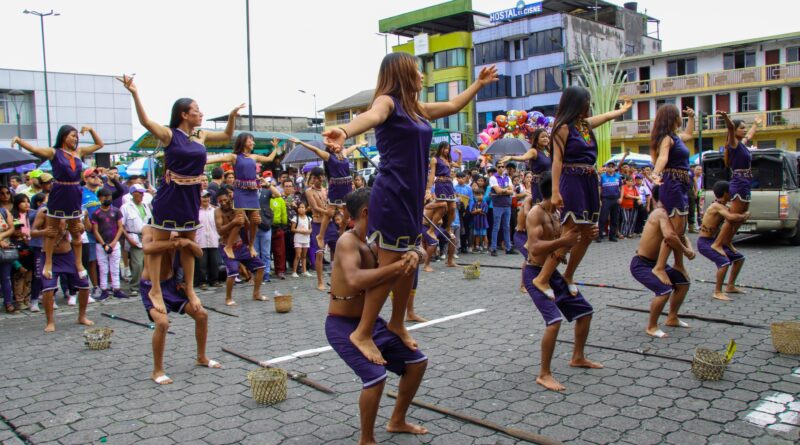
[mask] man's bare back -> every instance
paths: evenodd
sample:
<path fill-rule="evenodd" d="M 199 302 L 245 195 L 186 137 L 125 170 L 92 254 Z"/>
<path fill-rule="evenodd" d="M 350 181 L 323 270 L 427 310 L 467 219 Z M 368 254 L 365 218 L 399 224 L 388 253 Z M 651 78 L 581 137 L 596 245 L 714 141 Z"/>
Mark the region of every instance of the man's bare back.
<path fill-rule="evenodd" d="M 336 246 L 336 253 L 333 263 L 331 275 L 331 295 L 337 298 L 350 298 L 346 300 L 331 299 L 328 312 L 331 314 L 349 317 L 360 317 L 363 311 L 365 290 L 352 288 L 348 283 L 342 262 L 344 257 L 352 256 L 360 265 L 360 269 L 373 269 L 377 267 L 377 263 L 375 247 L 371 247 L 351 231 L 347 231 L 339 239 Z"/>
<path fill-rule="evenodd" d="M 161 269 L 160 274 L 162 282 L 163 281 L 170 279 L 174 274 L 173 264 L 175 259 L 176 249 L 174 248 L 165 252 L 160 256 L 161 260 Z M 142 241 L 143 245 L 153 243 L 153 237 L 152 228 L 145 226 L 142 231 Z M 148 269 L 148 264 L 150 260 L 150 255 L 144 255 L 144 266 L 141 277 L 142 280 L 150 280 Z M 164 242 L 175 242 L 172 238 L 168 241 L 161 241 Z"/>
<path fill-rule="evenodd" d="M 560 237 L 561 233 L 561 225 L 558 212 L 550 213 L 545 210 L 540 203 L 532 207 L 527 217 L 528 221 L 526 223 L 528 228 L 532 225 L 536 227 L 540 227 L 541 231 L 537 238 L 543 241 L 551 241 Z M 529 264 L 536 265 L 543 265 L 550 253 L 543 253 L 539 255 L 535 255 L 527 245 L 529 253 L 528 260 Z M 529 231 L 529 241 L 534 234 Z"/>
<path fill-rule="evenodd" d="M 640 256 L 653 260 L 658 257 L 660 248 L 664 237 L 662 230 L 662 226 L 665 219 L 670 220 L 664 208 L 658 207 L 651 212 L 644 227 L 636 253 Z"/>

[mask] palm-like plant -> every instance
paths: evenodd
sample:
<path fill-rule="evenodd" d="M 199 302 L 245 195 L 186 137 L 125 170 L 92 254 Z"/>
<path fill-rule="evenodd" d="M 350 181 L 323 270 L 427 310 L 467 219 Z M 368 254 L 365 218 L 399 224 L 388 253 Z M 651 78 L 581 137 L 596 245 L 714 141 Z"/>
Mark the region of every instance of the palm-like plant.
<path fill-rule="evenodd" d="M 624 72 L 619 71 L 619 60 L 611 67 L 607 61 L 597 61 L 592 53 L 588 55 L 580 50 L 581 72 L 579 83 L 590 91 L 592 98 L 592 103 L 591 107 L 593 115 L 599 115 L 614 110 L 619 100 L 619 96 L 624 78 Z M 611 156 L 611 123 L 609 122 L 594 129 L 595 136 L 598 146 L 598 154 L 597 161 L 598 165 Z"/>

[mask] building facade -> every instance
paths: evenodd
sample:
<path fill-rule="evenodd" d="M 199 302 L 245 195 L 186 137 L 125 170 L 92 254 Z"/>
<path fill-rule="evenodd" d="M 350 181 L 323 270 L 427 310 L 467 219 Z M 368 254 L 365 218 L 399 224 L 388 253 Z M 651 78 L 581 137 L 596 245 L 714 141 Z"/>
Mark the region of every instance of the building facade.
<path fill-rule="evenodd" d="M 337 127 L 348 123 L 359 114 L 367 110 L 371 104 L 374 93 L 374 89 L 360 91 L 353 95 L 331 105 L 321 110 L 324 114 L 324 128 Z M 373 148 L 368 155 L 372 156 L 377 152 L 374 150 L 375 142 L 375 135 L 374 128 L 362 134 L 357 136 L 346 141 L 346 145 L 359 144 L 364 144 Z M 361 169 L 368 166 L 368 161 L 361 156 L 359 151 L 354 154 L 354 162 L 357 169 Z"/>
<path fill-rule="evenodd" d="M 494 64 L 498 67 L 499 81 L 482 89 L 477 98 L 477 128 L 482 129 L 499 114 L 503 114 L 509 110 L 536 110 L 553 116 L 564 86 L 572 83 L 567 68 L 579 62 L 581 54 L 592 55 L 598 60 L 612 59 L 661 52 L 661 40 L 648 34 L 648 25 L 657 21 L 637 11 L 634 3 L 621 7 L 604 1 L 584 0 L 565 1 L 547 0 L 526 5 L 522 4 L 508 10 L 492 13 L 493 26 L 472 32 L 474 51 L 474 75 L 484 67 Z"/>
<path fill-rule="evenodd" d="M 127 152 L 131 146 L 132 130 L 131 94 L 113 76 L 84 74 L 48 72 L 48 88 L 50 119 L 50 142 L 48 142 L 47 117 L 43 71 L 0 69 L 0 146 L 8 146 L 12 138 L 19 132 L 21 137 L 38 146 L 53 146 L 59 128 L 63 125 L 71 125 L 80 130 L 81 126 L 92 126 L 103 139 L 105 146 L 98 155 Z M 91 139 L 87 136 L 82 136 L 79 144 L 91 144 Z M 14 90 L 22 91 L 22 95 L 8 94 Z M 17 109 L 19 113 L 19 127 L 17 121 Z"/>
<path fill-rule="evenodd" d="M 296 133 L 300 132 L 309 133 L 320 133 L 322 128 L 323 119 L 319 118 L 315 118 L 292 116 L 253 115 L 254 131 L 263 132 L 273 132 Z M 235 130 L 240 131 L 249 131 L 249 115 L 239 115 L 236 120 L 235 126 Z M 227 125 L 228 115 L 208 119 L 209 122 L 213 122 L 214 128 L 223 128 Z"/>
<path fill-rule="evenodd" d="M 707 114 L 702 120 L 702 150 L 717 149 L 725 144 L 726 132 L 725 125 L 715 113 L 719 110 L 728 112 L 732 119 L 743 119 L 749 126 L 756 117 L 761 117 L 763 124 L 756 135 L 754 142 L 759 148 L 777 148 L 794 151 L 800 149 L 800 32 L 672 51 L 649 55 L 622 59 L 620 65 L 628 77 L 620 95 L 634 99 L 634 105 L 628 114 L 612 125 L 612 152 L 619 152 L 625 149 L 647 153 L 650 129 L 658 107 L 666 103 L 674 104 L 681 109 L 688 107 Z M 701 143 L 698 136 L 692 148 L 696 153 Z"/>

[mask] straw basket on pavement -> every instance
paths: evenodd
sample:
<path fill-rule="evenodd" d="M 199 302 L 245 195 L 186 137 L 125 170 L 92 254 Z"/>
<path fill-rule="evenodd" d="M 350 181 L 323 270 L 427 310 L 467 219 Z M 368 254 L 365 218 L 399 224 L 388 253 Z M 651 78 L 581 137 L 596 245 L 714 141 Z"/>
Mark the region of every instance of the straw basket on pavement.
<path fill-rule="evenodd" d="M 779 353 L 794 355 L 800 355 L 800 322 L 792 321 L 784 321 L 780 322 L 771 323 L 772 344 Z"/>
<path fill-rule="evenodd" d="M 291 311 L 292 307 L 292 295 L 274 295 L 274 301 L 275 309 L 277 313 L 287 313 Z"/>
<path fill-rule="evenodd" d="M 287 374 L 285 370 L 277 368 L 261 368 L 247 373 L 247 378 L 251 386 L 253 399 L 259 404 L 264 404 L 266 405 L 278 403 L 286 399 L 287 393 Z"/>
<path fill-rule="evenodd" d="M 464 279 L 478 279 L 480 276 L 480 264 L 477 262 L 463 267 Z"/>
<path fill-rule="evenodd" d="M 113 333 L 113 329 L 106 327 L 100 327 L 98 328 L 94 328 L 86 329 L 84 333 L 85 343 L 90 350 L 100 350 L 109 349 L 111 342 L 111 337 Z"/>
<path fill-rule="evenodd" d="M 709 350 L 704 348 L 696 348 L 694 357 L 692 363 L 692 372 L 699 380 L 710 381 L 720 380 L 724 373 L 727 363 L 723 353 Z"/>

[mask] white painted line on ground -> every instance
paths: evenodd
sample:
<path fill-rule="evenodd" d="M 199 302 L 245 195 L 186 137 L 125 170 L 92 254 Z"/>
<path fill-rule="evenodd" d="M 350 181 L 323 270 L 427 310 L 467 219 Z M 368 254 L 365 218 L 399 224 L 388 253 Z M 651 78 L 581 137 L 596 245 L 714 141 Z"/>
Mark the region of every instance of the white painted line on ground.
<path fill-rule="evenodd" d="M 284 362 L 311 355 L 314 355 L 332 350 L 331 346 L 325 346 L 319 348 L 309 349 L 296 352 L 289 355 L 274 358 L 263 363 L 271 365 Z M 470 311 L 460 313 L 432 320 L 409 327 L 408 330 L 414 330 L 429 326 L 448 321 L 473 315 L 486 311 L 486 309 L 475 309 Z"/>
<path fill-rule="evenodd" d="M 773 430 L 781 432 L 790 432 L 796 429 L 796 425 L 800 424 L 800 413 L 794 410 L 800 404 L 793 395 L 779 392 L 774 392 L 766 396 L 743 419 L 750 423 Z"/>

